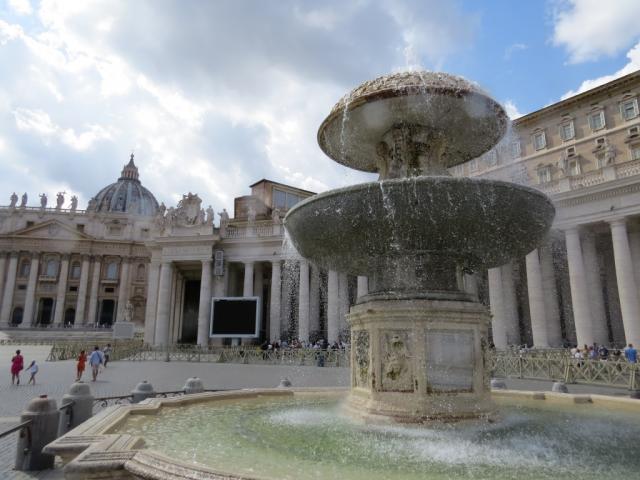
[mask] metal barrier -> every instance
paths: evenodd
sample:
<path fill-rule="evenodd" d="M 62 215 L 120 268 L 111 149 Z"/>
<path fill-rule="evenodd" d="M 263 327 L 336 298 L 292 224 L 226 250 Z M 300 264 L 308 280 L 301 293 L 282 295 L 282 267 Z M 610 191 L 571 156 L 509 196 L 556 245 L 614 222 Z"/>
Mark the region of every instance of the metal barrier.
<path fill-rule="evenodd" d="M 520 356 L 512 356 L 500 353 L 490 356 L 493 377 L 507 377 L 525 379 L 562 381 L 566 383 L 598 385 L 636 390 L 640 389 L 640 368 L 638 364 L 629 363 L 625 361 L 574 359 L 567 355 L 559 356 L 540 357 L 524 355 Z"/>
<path fill-rule="evenodd" d="M 96 344 L 96 340 L 90 340 L 72 341 L 66 341 L 62 342 L 58 341 L 53 342 L 52 348 L 47 358 L 47 361 L 60 361 L 64 360 L 77 359 L 81 351 L 84 350 L 88 356 Z M 144 348 L 143 340 L 134 339 L 132 340 L 109 340 L 112 350 L 110 357 L 110 361 L 123 359 L 131 356 L 134 352 L 139 351 Z M 100 343 L 104 343 L 103 339 Z"/>

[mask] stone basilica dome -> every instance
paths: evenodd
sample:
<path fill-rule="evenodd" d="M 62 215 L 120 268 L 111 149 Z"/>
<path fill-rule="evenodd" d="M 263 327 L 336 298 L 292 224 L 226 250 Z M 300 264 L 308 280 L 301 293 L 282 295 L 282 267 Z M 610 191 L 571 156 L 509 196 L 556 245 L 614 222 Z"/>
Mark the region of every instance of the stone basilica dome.
<path fill-rule="evenodd" d="M 134 160 L 134 156 L 132 153 L 130 161 L 123 169 L 120 177 L 117 182 L 110 184 L 99 191 L 95 197 L 90 200 L 87 210 L 106 213 L 115 212 L 130 213 L 136 215 L 154 216 L 158 210 L 158 202 L 152 193 L 142 185 L 139 179 L 138 169 L 135 165 Z"/>

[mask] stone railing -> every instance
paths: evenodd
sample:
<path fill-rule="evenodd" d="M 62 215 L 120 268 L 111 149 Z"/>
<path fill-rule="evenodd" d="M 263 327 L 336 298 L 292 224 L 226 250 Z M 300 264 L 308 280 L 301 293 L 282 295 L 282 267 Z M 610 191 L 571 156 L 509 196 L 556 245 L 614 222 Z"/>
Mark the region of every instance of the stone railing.
<path fill-rule="evenodd" d="M 276 224 L 270 221 L 259 221 L 252 223 L 247 222 L 228 224 L 220 229 L 222 238 L 255 238 L 281 236 L 284 232 L 282 224 Z"/>
<path fill-rule="evenodd" d="M 44 208 L 40 207 L 28 206 L 23 207 L 19 206 L 12 207 L 8 205 L 0 206 L 0 210 L 4 210 L 20 212 L 51 213 L 78 214 L 83 214 L 87 212 L 86 210 L 78 209 L 64 208 L 48 207 Z"/>
<path fill-rule="evenodd" d="M 598 385 L 636 390 L 640 389 L 640 368 L 638 364 L 629 363 L 623 360 L 616 361 L 610 360 L 588 360 L 571 358 L 567 355 L 541 356 L 494 354 L 490 358 L 492 373 L 494 377 L 503 377 L 536 380 L 546 380 L 561 381 L 568 383 Z"/>

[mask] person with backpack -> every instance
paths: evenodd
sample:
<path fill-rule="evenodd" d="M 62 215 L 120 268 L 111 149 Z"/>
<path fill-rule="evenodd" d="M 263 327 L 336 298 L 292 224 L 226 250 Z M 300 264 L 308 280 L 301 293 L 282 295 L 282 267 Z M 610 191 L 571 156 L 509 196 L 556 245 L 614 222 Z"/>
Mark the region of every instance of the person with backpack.
<path fill-rule="evenodd" d="M 100 365 L 104 364 L 104 353 L 100 350 L 99 346 L 95 346 L 93 351 L 90 355 L 88 360 L 90 365 L 92 369 L 92 380 L 94 383 L 97 379 L 98 374 Z"/>

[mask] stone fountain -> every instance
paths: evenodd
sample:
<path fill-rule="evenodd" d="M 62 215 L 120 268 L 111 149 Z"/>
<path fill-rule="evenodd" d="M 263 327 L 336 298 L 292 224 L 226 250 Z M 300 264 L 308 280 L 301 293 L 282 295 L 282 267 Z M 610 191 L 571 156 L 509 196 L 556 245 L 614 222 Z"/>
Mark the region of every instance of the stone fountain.
<path fill-rule="evenodd" d="M 537 190 L 501 181 L 450 177 L 448 169 L 477 157 L 496 146 L 507 129 L 508 119 L 502 107 L 474 84 L 460 77 L 434 72 L 408 72 L 384 76 L 360 85 L 336 104 L 319 129 L 318 140 L 323 151 L 336 162 L 359 170 L 379 173 L 379 181 L 330 191 L 310 198 L 295 206 L 285 218 L 285 226 L 299 254 L 323 268 L 369 277 L 369 293 L 353 307 L 347 317 L 351 327 L 352 353 L 352 388 L 347 402 L 350 410 L 368 418 L 402 422 L 445 421 L 488 416 L 493 410 L 489 392 L 489 374 L 485 358 L 490 317 L 486 307 L 464 289 L 464 274 L 498 266 L 533 250 L 548 232 L 555 212 L 550 200 Z"/>

